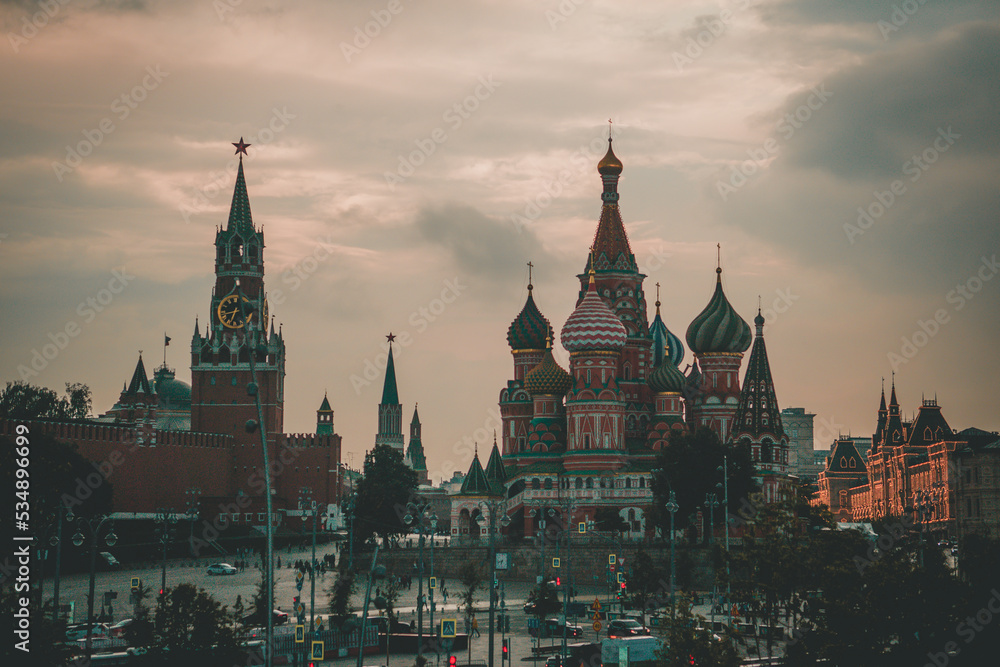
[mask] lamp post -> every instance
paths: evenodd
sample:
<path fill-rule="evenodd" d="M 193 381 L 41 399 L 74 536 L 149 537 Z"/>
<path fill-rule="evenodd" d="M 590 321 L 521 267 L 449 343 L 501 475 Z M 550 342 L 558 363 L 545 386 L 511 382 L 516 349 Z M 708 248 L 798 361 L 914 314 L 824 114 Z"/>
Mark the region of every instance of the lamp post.
<path fill-rule="evenodd" d="M 92 635 L 94 619 L 93 615 L 95 592 L 96 556 L 99 535 L 104 527 L 109 521 L 108 532 L 103 540 L 110 547 L 117 543 L 117 537 L 113 531 L 113 521 L 109 515 L 98 515 L 88 518 L 77 518 L 77 530 L 72 539 L 74 546 L 82 547 L 86 539 L 83 530 L 87 530 L 89 534 L 90 566 L 88 607 L 85 655 L 88 663 L 92 654 Z"/>
<path fill-rule="evenodd" d="M 56 549 L 56 560 L 54 582 L 53 605 L 53 621 L 57 620 L 59 615 L 60 580 L 61 564 L 62 532 L 63 517 L 67 521 L 71 522 L 75 521 L 75 517 L 71 509 L 60 504 L 58 518 L 57 534 L 52 538 L 50 542 Z"/>
<path fill-rule="evenodd" d="M 431 514 L 429 522 L 430 526 L 431 544 L 430 571 L 430 577 L 434 578 L 434 558 L 435 538 L 437 529 L 438 519 L 437 514 Z M 435 628 L 434 621 L 435 602 L 434 599 L 434 588 L 429 588 L 430 602 L 429 606 L 430 622 L 430 627 L 433 634 Z M 435 653 L 438 654 L 437 642 L 434 642 Z"/>
<path fill-rule="evenodd" d="M 567 643 L 568 619 L 568 614 L 570 598 L 570 594 L 573 587 L 573 583 L 570 573 L 570 551 L 571 553 L 570 537 L 572 533 L 573 521 L 573 516 L 577 509 L 577 505 L 573 502 L 570 502 L 565 505 L 566 511 L 563 531 L 566 542 L 566 552 L 565 557 L 567 578 L 567 585 L 563 592 L 563 633 L 561 645 L 561 650 L 562 664 L 565 664 L 568 657 Z"/>
<path fill-rule="evenodd" d="M 669 497 L 665 507 L 670 515 L 670 556 L 671 560 L 670 581 L 671 618 L 673 622 L 675 615 L 675 578 L 676 574 L 675 565 L 675 516 L 679 508 L 676 498 L 675 492 L 671 489 L 669 493 Z"/>
<path fill-rule="evenodd" d="M 200 488 L 192 487 L 185 490 L 186 506 L 186 513 L 190 523 L 189 547 L 191 555 L 195 555 L 193 540 L 193 535 L 194 527 L 198 517 L 199 501 L 201 493 Z"/>
<path fill-rule="evenodd" d="M 496 570 L 495 541 L 497 525 L 497 514 L 502 513 L 501 523 L 505 526 L 511 522 L 506 514 L 506 504 L 503 499 L 486 501 L 481 499 L 478 504 L 480 508 L 489 512 L 489 519 L 484 519 L 481 513 L 479 517 L 480 522 L 487 524 L 489 533 L 490 583 L 490 593 L 489 614 L 488 667 L 494 667 L 495 639 L 495 609 L 494 584 L 496 577 Z"/>
<path fill-rule="evenodd" d="M 546 538 L 546 526 L 545 515 L 551 516 L 553 512 L 552 508 L 546 509 L 538 508 L 530 510 L 529 516 L 537 519 L 537 529 L 535 533 L 540 547 L 540 565 L 538 606 L 540 607 L 545 596 L 546 580 L 545 540 Z M 539 626 L 536 630 L 536 646 L 540 646 L 541 634 L 541 615 L 539 615 Z"/>
<path fill-rule="evenodd" d="M 273 589 L 274 565 L 273 505 L 270 461 L 263 409 L 256 380 L 256 357 L 259 353 L 266 357 L 267 347 L 261 341 L 262 336 L 253 334 L 250 324 L 252 315 L 256 314 L 258 322 L 258 333 L 263 334 L 266 324 L 262 319 L 262 315 L 256 305 L 252 305 L 243 293 L 237 277 L 235 285 L 241 317 L 240 326 L 244 334 L 243 344 L 251 348 L 248 358 L 251 382 L 246 387 L 247 394 L 253 397 L 258 420 L 248 420 L 245 425 L 247 433 L 259 432 L 263 460 L 266 519 L 265 535 L 266 539 L 266 562 L 264 570 L 265 584 L 265 598 L 267 606 L 265 638 L 265 667 L 270 667 L 273 663 L 273 615 L 271 608 L 274 597 Z M 255 344 L 251 345 L 251 336 Z"/>
<path fill-rule="evenodd" d="M 317 567 L 316 552 L 317 522 L 328 515 L 325 514 L 319 515 L 317 504 L 315 500 L 311 498 L 312 490 L 308 487 L 300 487 L 299 507 L 307 507 L 301 517 L 304 524 L 307 516 L 312 517 L 312 530 L 310 572 L 311 599 L 310 606 L 310 618 L 309 629 L 311 639 L 314 631 L 315 587 L 315 575 Z"/>
<path fill-rule="evenodd" d="M 422 500 L 418 502 L 407 502 L 407 513 L 404 517 L 404 522 L 418 532 L 419 569 L 418 573 L 417 624 L 418 636 L 417 657 L 421 658 L 423 649 L 423 578 L 424 574 L 423 559 L 423 550 L 424 538 L 427 528 L 427 521 L 433 517 L 436 526 L 436 516 L 430 513 L 430 504 Z"/>
<path fill-rule="evenodd" d="M 348 569 L 353 570 L 353 550 L 354 543 L 353 538 L 354 530 L 355 508 L 355 497 L 353 489 L 350 496 L 347 500 L 344 509 L 348 515 L 350 528 L 349 533 L 349 558 Z"/>
<path fill-rule="evenodd" d="M 386 575 L 386 567 L 377 564 L 379 546 L 376 545 L 374 551 L 366 589 L 359 635 L 358 644 L 357 667 L 362 667 L 363 663 L 364 655 L 363 647 L 364 643 L 364 637 L 367 624 L 367 617 L 371 596 L 371 591 L 374 580 L 379 579 L 383 579 Z M 388 643 L 388 636 L 386 640 Z"/>
<path fill-rule="evenodd" d="M 726 561 L 727 589 L 727 612 L 728 624 L 731 629 L 732 625 L 731 581 L 731 579 L 729 551 L 730 553 L 730 519 L 729 506 L 728 483 L 728 454 L 725 452 L 723 466 L 717 468 L 717 472 L 723 473 L 723 483 L 716 483 L 716 487 L 722 489 L 724 494 L 723 503 L 725 514 L 725 539 Z"/>
<path fill-rule="evenodd" d="M 933 506 L 928 489 L 918 489 L 915 494 L 915 499 L 914 508 L 917 512 L 920 523 L 920 541 L 919 564 L 922 569 L 925 564 L 925 542 L 926 518 Z"/>
<path fill-rule="evenodd" d="M 716 493 L 706 493 L 705 506 L 709 514 L 710 523 L 709 542 L 709 546 L 714 546 L 714 509 L 719 506 Z M 714 629 L 714 621 L 717 592 L 717 582 L 715 576 L 713 576 L 712 606 L 711 611 L 711 620 Z"/>
<path fill-rule="evenodd" d="M 166 566 L 167 548 L 174 534 L 172 527 L 177 522 L 177 518 L 172 509 L 162 508 L 158 508 L 154 520 L 157 525 L 156 534 L 159 541 L 162 547 L 162 560 L 160 596 L 164 595 L 166 587 Z"/>

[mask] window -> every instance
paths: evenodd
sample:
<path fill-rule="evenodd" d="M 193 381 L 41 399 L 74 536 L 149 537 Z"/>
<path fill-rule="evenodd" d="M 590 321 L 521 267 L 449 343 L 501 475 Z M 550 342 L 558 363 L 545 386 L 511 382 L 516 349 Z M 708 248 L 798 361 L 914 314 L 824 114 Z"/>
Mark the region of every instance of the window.
<path fill-rule="evenodd" d="M 583 437 L 583 449 L 590 449 L 590 434 L 584 434 Z"/>
<path fill-rule="evenodd" d="M 231 380 L 232 387 L 237 385 L 237 377 L 234 375 Z"/>
<path fill-rule="evenodd" d="M 552 478 L 545 478 L 544 481 L 544 489 L 549 490 L 553 488 Z"/>
<path fill-rule="evenodd" d="M 645 488 L 645 479 L 644 477 L 640 477 L 639 480 L 639 488 Z"/>
<path fill-rule="evenodd" d="M 210 385 L 214 386 L 216 384 L 216 380 L 215 376 L 211 376 L 210 379 Z"/>
<path fill-rule="evenodd" d="M 239 521 L 239 513 L 234 513 L 231 515 L 231 519 L 233 523 L 238 523 Z"/>
<path fill-rule="evenodd" d="M 264 523 L 265 521 L 265 515 L 263 512 L 259 512 L 258 515 L 257 519 L 258 523 Z"/>
<path fill-rule="evenodd" d="M 593 478 L 588 477 L 586 480 L 586 488 L 589 489 L 593 489 L 594 487 Z"/>
<path fill-rule="evenodd" d="M 244 518 L 245 518 L 245 522 L 248 524 L 252 523 L 252 513 L 245 513 Z"/>
<path fill-rule="evenodd" d="M 531 488 L 534 490 L 539 490 L 541 487 L 540 480 L 537 478 L 533 478 L 531 482 Z"/>
<path fill-rule="evenodd" d="M 581 477 L 577 477 L 575 481 L 575 488 L 578 489 L 582 489 L 583 487 L 583 480 Z"/>
<path fill-rule="evenodd" d="M 632 486 L 631 482 L 632 482 L 631 478 L 625 478 L 625 488 L 631 488 Z"/>

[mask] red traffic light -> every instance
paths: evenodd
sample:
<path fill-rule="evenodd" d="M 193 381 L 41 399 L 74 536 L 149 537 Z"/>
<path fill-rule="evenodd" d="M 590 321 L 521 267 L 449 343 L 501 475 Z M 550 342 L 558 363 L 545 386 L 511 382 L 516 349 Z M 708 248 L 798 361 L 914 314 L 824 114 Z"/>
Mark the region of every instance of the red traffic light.
<path fill-rule="evenodd" d="M 451 655 L 450 657 L 449 655 L 449 666 L 452 667 L 456 667 L 457 663 L 457 658 L 455 655 Z"/>
<path fill-rule="evenodd" d="M 623 581 L 620 585 L 621 589 L 624 590 L 626 589 L 626 583 L 624 582 Z"/>
<path fill-rule="evenodd" d="M 561 577 L 556 577 L 555 581 L 556 587 L 561 586 Z"/>

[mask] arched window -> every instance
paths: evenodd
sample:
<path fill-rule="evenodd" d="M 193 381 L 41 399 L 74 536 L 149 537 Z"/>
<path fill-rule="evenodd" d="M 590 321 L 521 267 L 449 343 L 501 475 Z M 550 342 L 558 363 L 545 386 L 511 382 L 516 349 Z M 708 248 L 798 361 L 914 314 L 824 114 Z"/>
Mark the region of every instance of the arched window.
<path fill-rule="evenodd" d="M 625 488 L 631 488 L 632 484 L 631 483 L 631 478 L 625 478 Z"/>
<path fill-rule="evenodd" d="M 258 250 L 257 246 L 253 245 L 249 245 L 247 248 L 247 255 L 250 262 L 256 262 L 258 257 Z"/>
<path fill-rule="evenodd" d="M 628 520 L 633 523 L 636 519 L 636 514 L 635 509 L 629 509 L 628 512 Z"/>
<path fill-rule="evenodd" d="M 645 488 L 645 479 L 644 477 L 640 477 L 639 480 L 639 488 Z"/>
<path fill-rule="evenodd" d="M 594 487 L 593 478 L 589 477 L 586 480 L 586 488 L 589 489 L 593 489 Z"/>
<path fill-rule="evenodd" d="M 553 487 L 552 479 L 548 477 L 544 479 L 544 489 L 549 490 L 551 490 Z"/>
<path fill-rule="evenodd" d="M 582 489 L 583 487 L 583 480 L 581 477 L 577 477 L 575 481 L 575 488 L 578 489 Z"/>
<path fill-rule="evenodd" d="M 534 490 L 538 490 L 541 488 L 540 481 L 538 478 L 533 478 L 531 481 L 531 488 Z"/>

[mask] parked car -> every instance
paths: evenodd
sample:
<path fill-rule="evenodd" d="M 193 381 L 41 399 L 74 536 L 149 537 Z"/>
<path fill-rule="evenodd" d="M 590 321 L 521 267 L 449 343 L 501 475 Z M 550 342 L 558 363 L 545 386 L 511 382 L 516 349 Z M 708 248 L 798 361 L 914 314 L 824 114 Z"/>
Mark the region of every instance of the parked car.
<path fill-rule="evenodd" d="M 630 619 L 617 619 L 609 622 L 607 627 L 608 637 L 624 637 L 646 635 L 650 634 L 648 629 L 636 620 Z"/>
<path fill-rule="evenodd" d="M 80 639 L 85 639 L 87 632 L 87 624 L 75 624 L 67 627 L 66 634 L 66 640 L 70 642 L 74 642 Z M 91 632 L 91 637 L 110 637 L 110 629 L 108 625 L 103 623 L 93 624 L 93 628 Z"/>
<path fill-rule="evenodd" d="M 528 633 L 532 636 L 551 637 L 561 637 L 563 634 L 563 622 L 556 618 L 544 619 L 544 621 L 539 628 L 530 628 Z M 579 638 L 583 636 L 583 630 L 582 626 L 571 624 L 565 624 L 566 630 L 566 634 L 568 638 Z"/>
<path fill-rule="evenodd" d="M 120 569 L 121 565 L 119 561 L 109 552 L 99 552 L 102 562 L 102 567 L 109 570 L 115 570 Z"/>
<path fill-rule="evenodd" d="M 273 615 L 272 626 L 279 626 L 288 622 L 289 618 L 289 614 L 278 609 L 274 609 L 272 612 Z M 253 613 L 242 618 L 245 625 L 250 623 L 257 624 L 263 619 L 258 619 L 257 614 Z"/>
<path fill-rule="evenodd" d="M 238 569 L 232 565 L 227 563 L 214 563 L 208 567 L 207 572 L 208 575 L 235 575 L 238 571 Z"/>
<path fill-rule="evenodd" d="M 121 621 L 115 624 L 110 627 L 110 636 L 114 638 L 123 637 L 125 632 L 129 626 L 133 623 L 133 619 L 129 618 Z"/>

